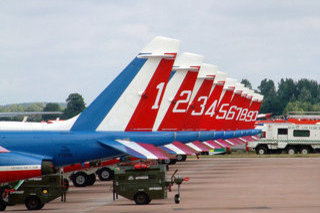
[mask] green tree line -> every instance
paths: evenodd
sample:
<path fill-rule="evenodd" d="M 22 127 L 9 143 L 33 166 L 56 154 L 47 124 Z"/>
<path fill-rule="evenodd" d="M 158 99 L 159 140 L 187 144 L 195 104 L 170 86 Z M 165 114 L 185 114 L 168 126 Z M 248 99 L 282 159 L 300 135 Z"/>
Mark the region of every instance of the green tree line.
<path fill-rule="evenodd" d="M 258 87 L 255 91 L 265 96 L 259 113 L 272 113 L 278 115 L 285 114 L 289 111 L 320 111 L 320 86 L 315 80 L 303 79 L 296 81 L 290 78 L 281 79 L 276 88 L 274 81 L 270 79 L 263 79 Z M 66 104 L 56 103 L 42 103 L 20 104 L 15 104 L 3 106 L 0 106 L 0 112 L 20 112 L 43 111 L 60 111 L 64 113 L 61 115 L 56 115 L 30 116 L 28 120 L 31 121 L 38 121 L 54 119 L 58 117 L 65 120 L 77 115 L 85 109 L 85 103 L 83 97 L 77 93 L 71 93 L 66 100 Z M 252 90 L 252 85 L 248 79 L 244 79 L 240 82 Z M 5 118 L 0 118 L 0 120 L 21 120 L 24 118 L 20 116 L 21 117 Z"/>
<path fill-rule="evenodd" d="M 66 104 L 62 103 L 41 103 L 43 102 L 35 103 L 17 104 L 13 104 L 2 106 L 0 106 L 0 112 L 42 112 L 55 111 L 62 112 L 62 115 L 43 115 L 29 116 L 28 121 L 44 121 L 53 120 L 59 117 L 64 120 L 68 119 L 82 112 L 85 108 L 85 103 L 83 98 L 80 94 L 76 93 L 71 93 L 66 100 Z M 23 115 L 10 118 L 0 118 L 0 120 L 5 120 L 20 121 L 23 119 Z"/>
<path fill-rule="evenodd" d="M 278 115 L 285 114 L 289 111 L 320 111 L 320 85 L 315 80 L 303 79 L 296 81 L 290 78 L 281 79 L 276 89 L 274 81 L 270 79 L 263 79 L 258 87 L 256 91 L 265 96 L 261 106 L 260 113 L 272 113 Z M 250 83 L 247 79 L 243 79 L 242 83 L 252 88 Z"/>

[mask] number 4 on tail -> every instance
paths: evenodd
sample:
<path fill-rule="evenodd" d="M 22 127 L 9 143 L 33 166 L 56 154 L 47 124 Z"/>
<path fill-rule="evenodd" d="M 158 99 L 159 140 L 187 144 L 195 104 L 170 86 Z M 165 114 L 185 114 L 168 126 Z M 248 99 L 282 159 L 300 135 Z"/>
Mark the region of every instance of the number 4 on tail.
<path fill-rule="evenodd" d="M 205 115 L 210 115 L 210 117 L 213 117 L 215 113 L 215 109 L 217 104 L 217 100 L 215 100 L 205 113 Z"/>

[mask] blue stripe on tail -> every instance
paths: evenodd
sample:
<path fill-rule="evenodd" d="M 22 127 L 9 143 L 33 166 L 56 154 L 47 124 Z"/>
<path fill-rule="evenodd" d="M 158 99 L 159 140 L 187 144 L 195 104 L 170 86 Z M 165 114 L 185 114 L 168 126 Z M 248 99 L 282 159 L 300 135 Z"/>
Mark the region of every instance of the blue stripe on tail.
<path fill-rule="evenodd" d="M 109 85 L 80 115 L 71 129 L 73 131 L 95 131 L 99 125 L 103 120 L 126 89 L 148 59 L 137 58 L 137 56 L 117 77 L 116 79 L 112 81 Z"/>

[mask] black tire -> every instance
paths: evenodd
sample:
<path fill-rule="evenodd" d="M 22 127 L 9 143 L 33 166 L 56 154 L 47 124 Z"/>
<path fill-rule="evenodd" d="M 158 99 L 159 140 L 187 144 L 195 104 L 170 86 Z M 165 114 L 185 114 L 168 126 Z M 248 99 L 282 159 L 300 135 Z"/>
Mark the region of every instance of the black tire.
<path fill-rule="evenodd" d="M 97 173 L 98 177 L 100 181 L 108 181 L 113 180 L 114 176 L 114 171 L 110 170 L 112 169 L 106 168 L 102 168 L 98 170 Z"/>
<path fill-rule="evenodd" d="M 292 155 L 297 153 L 297 149 L 295 147 L 291 146 L 292 147 L 288 147 L 287 150 L 286 148 L 287 154 Z"/>
<path fill-rule="evenodd" d="M 94 174 L 89 174 L 91 175 L 87 175 L 86 185 L 89 186 L 94 185 L 94 184 L 96 180 L 96 175 Z"/>
<path fill-rule="evenodd" d="M 268 149 L 264 146 L 259 146 L 254 150 L 256 150 L 256 154 L 260 155 L 264 155 L 268 153 Z"/>
<path fill-rule="evenodd" d="M 163 160 L 163 164 L 170 164 L 170 159 L 165 159 L 167 160 Z"/>
<path fill-rule="evenodd" d="M 137 192 L 134 196 L 134 200 L 137 205 L 145 205 L 150 203 L 151 201 L 146 193 L 142 192 Z"/>
<path fill-rule="evenodd" d="M 186 159 L 186 155 L 176 155 L 177 161 L 180 162 L 187 160 Z"/>
<path fill-rule="evenodd" d="M 175 159 L 170 159 L 170 161 L 169 165 L 173 165 L 176 164 L 177 160 Z"/>
<path fill-rule="evenodd" d="M 304 154 L 309 154 L 311 152 L 309 147 L 301 147 L 300 152 L 300 153 L 306 155 Z"/>
<path fill-rule="evenodd" d="M 79 187 L 85 187 L 87 184 L 88 175 L 86 173 L 82 172 L 78 172 L 74 174 L 69 178 L 72 180 L 74 186 Z"/>
<path fill-rule="evenodd" d="M 174 198 L 176 204 L 179 204 L 180 202 L 180 195 L 178 194 L 176 194 Z"/>
<path fill-rule="evenodd" d="M 5 211 L 6 207 L 7 207 L 7 203 L 5 201 L 1 200 L 0 201 L 0 211 Z M 2 199 L 1 197 L 0 199 Z"/>
<path fill-rule="evenodd" d="M 25 201 L 25 205 L 28 210 L 40 210 L 44 205 L 41 201 L 37 196 L 29 196 L 31 197 L 27 197 Z"/>

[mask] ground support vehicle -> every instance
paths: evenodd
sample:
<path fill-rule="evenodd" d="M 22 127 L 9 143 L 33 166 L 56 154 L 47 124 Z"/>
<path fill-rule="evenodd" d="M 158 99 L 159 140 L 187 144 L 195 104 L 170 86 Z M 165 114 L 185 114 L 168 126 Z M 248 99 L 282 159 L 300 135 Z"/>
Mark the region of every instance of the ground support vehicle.
<path fill-rule="evenodd" d="M 225 154 L 226 152 L 226 148 L 219 148 L 215 149 L 211 149 L 209 152 L 209 155 L 216 155 Z"/>
<path fill-rule="evenodd" d="M 284 123 L 267 123 L 262 126 L 262 135 L 260 140 L 248 142 L 248 146 L 251 150 L 255 150 L 257 154 L 261 155 L 271 153 L 282 153 L 283 151 L 289 154 L 295 154 L 297 153 L 306 154 L 320 150 L 320 124 L 306 124 Z"/>
<path fill-rule="evenodd" d="M 0 206 L 0 210 L 3 211 L 6 209 L 6 206 L 10 206 L 18 204 L 24 204 L 28 210 L 37 210 L 42 209 L 45 204 L 61 196 L 63 201 L 65 201 L 67 188 L 66 183 L 62 178 L 60 174 L 56 174 L 50 175 L 29 179 L 11 183 L 2 188 L 1 193 Z"/>
<path fill-rule="evenodd" d="M 163 199 L 167 198 L 167 191 L 171 190 L 171 186 L 175 183 L 178 184 L 178 194 L 175 195 L 175 202 L 178 203 L 180 202 L 180 184 L 188 179 L 175 176 L 177 170 L 175 171 L 170 180 L 166 180 L 166 165 L 156 163 L 152 165 L 144 162 L 127 165 L 119 165 L 115 170 L 114 176 L 113 187 L 114 199 L 118 197 L 118 195 L 122 196 L 130 200 L 134 200 L 137 205 L 143 205 L 148 204 L 154 199 Z"/>

